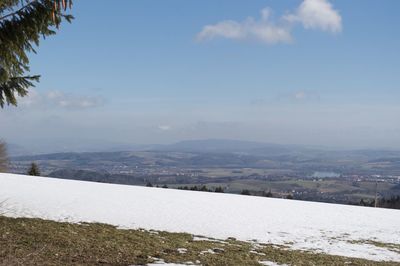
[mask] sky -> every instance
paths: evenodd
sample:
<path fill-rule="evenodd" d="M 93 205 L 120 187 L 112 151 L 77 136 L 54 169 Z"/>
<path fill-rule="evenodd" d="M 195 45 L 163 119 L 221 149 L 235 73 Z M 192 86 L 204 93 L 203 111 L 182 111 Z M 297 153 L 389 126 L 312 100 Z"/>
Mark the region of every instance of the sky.
<path fill-rule="evenodd" d="M 344 148 L 389 148 L 400 149 L 400 47 L 400 0 L 351 0 L 240 0 L 166 1 L 144 0 L 111 2 L 103 0 L 75 0 L 72 12 L 75 18 L 72 24 L 63 24 L 57 35 L 42 41 L 35 54 L 31 54 L 31 74 L 41 74 L 41 80 L 27 97 L 20 99 L 18 107 L 7 107 L 0 111 L 0 137 L 13 144 L 27 145 L 33 143 L 40 145 L 79 143 L 122 143 L 133 144 L 172 143 L 181 140 L 215 138 L 248 140 L 273 143 L 311 145 Z"/>

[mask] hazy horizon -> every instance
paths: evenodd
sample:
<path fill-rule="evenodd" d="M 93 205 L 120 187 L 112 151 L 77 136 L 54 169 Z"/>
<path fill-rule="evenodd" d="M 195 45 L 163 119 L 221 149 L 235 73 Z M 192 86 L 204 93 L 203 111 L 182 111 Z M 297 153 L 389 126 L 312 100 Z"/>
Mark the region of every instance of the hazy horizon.
<path fill-rule="evenodd" d="M 202 142 L 206 147 L 204 152 L 210 151 L 221 152 L 234 152 L 236 146 L 236 151 L 245 150 L 252 152 L 258 148 L 279 147 L 293 151 L 300 150 L 306 151 L 337 152 L 373 151 L 387 151 L 400 152 L 400 149 L 389 147 L 344 147 L 321 145 L 313 145 L 286 143 L 276 143 L 239 139 L 187 139 L 174 142 L 156 143 L 132 143 L 113 141 L 107 141 L 96 139 L 72 140 L 37 140 L 19 140 L 19 143 L 11 142 L 7 141 L 7 145 L 10 156 L 36 155 L 43 154 L 77 152 L 75 153 L 88 152 L 111 152 L 134 151 L 190 151 L 197 152 L 202 151 Z M 257 144 L 261 145 L 256 148 L 253 146 Z M 180 145 L 185 145 L 183 149 Z"/>

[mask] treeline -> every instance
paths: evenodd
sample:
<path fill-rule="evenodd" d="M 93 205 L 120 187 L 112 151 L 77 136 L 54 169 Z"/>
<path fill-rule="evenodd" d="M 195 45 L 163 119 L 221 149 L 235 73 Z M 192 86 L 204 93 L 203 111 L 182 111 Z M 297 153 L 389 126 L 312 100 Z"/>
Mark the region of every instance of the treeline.
<path fill-rule="evenodd" d="M 177 187 L 177 189 L 182 190 L 197 191 L 210 192 L 223 193 L 225 192 L 223 187 L 219 186 L 214 188 L 209 188 L 205 185 L 200 185 L 202 186 L 193 185 L 195 186 L 181 186 Z M 271 191 L 251 191 L 247 189 L 243 189 L 240 194 L 242 195 L 255 196 L 270 197 L 274 197 L 274 196 Z M 165 184 L 162 186 L 158 185 L 154 185 L 150 182 L 147 182 L 146 186 L 149 187 L 166 188 L 170 188 Z M 293 199 L 293 195 L 289 194 L 284 198 L 289 199 Z"/>
<path fill-rule="evenodd" d="M 383 198 L 378 199 L 377 203 L 377 207 L 386 208 L 396 209 L 400 209 L 400 195 L 396 196 L 392 196 L 389 198 L 381 197 Z M 363 206 L 375 207 L 375 200 L 367 200 L 361 199 L 360 201 L 360 205 Z"/>
<path fill-rule="evenodd" d="M 160 186 L 158 184 L 154 186 L 151 182 L 147 182 L 146 185 L 146 187 L 155 187 L 160 188 Z M 161 185 L 161 188 L 168 188 L 168 187 L 165 183 L 162 187 Z"/>
<path fill-rule="evenodd" d="M 205 192 L 209 192 L 224 193 L 224 189 L 220 186 L 213 189 L 211 188 L 206 188 L 208 187 L 204 185 L 200 186 L 195 186 L 197 185 L 189 187 L 190 186 L 183 186 L 177 187 L 177 189 L 182 190 L 201 191 Z M 149 182 L 145 185 L 148 187 L 153 187 L 155 186 L 150 182 Z M 162 188 L 168 188 L 168 186 L 166 185 L 161 186 L 157 185 L 154 187 Z"/>
<path fill-rule="evenodd" d="M 240 194 L 242 195 L 259 196 L 268 197 L 272 197 L 274 196 L 271 191 L 251 191 L 247 189 L 243 189 Z"/>
<path fill-rule="evenodd" d="M 178 189 L 183 190 L 199 191 L 208 192 L 224 193 L 224 189 L 220 186 L 213 189 L 208 187 L 204 185 L 202 186 L 194 186 L 190 187 L 186 186 L 182 186 L 178 187 Z"/>

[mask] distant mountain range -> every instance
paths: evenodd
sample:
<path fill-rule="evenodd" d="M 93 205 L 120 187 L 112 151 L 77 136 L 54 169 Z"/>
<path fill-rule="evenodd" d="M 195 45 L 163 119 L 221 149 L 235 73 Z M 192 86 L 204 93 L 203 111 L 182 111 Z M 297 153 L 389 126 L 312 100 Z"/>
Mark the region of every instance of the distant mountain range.
<path fill-rule="evenodd" d="M 279 153 L 283 153 L 291 151 L 295 148 L 290 146 L 285 145 L 265 143 L 259 142 L 236 140 L 220 139 L 206 139 L 204 140 L 193 140 L 181 141 L 173 144 L 167 145 L 161 145 L 150 147 L 150 150 L 171 151 L 189 152 L 224 153 L 253 153 L 257 151 L 268 150 L 268 152 Z"/>
<path fill-rule="evenodd" d="M 203 140 L 188 140 L 170 144 L 150 144 L 146 145 L 134 144 L 124 144 L 92 140 L 77 142 L 79 141 L 65 142 L 60 141 L 46 142 L 34 142 L 24 145 L 8 144 L 9 153 L 13 156 L 27 155 L 70 152 L 102 152 L 125 151 L 170 151 L 193 152 L 205 152 L 230 153 L 235 152 L 242 153 L 253 152 L 258 150 L 261 152 L 264 150 L 276 152 L 287 152 L 292 150 L 296 147 L 294 146 L 249 141 L 220 139 L 205 139 Z"/>
<path fill-rule="evenodd" d="M 326 148 L 295 145 L 287 145 L 238 140 L 220 139 L 205 139 L 201 140 L 188 140 L 170 144 L 151 144 L 147 145 L 123 144 L 94 141 L 86 142 L 82 143 L 78 142 L 64 143 L 63 144 L 50 142 L 43 146 L 33 144 L 28 147 L 12 144 L 8 144 L 9 155 L 14 157 L 18 156 L 58 153 L 109 152 L 129 151 L 133 152 L 142 151 L 179 152 L 210 153 L 234 153 L 236 154 L 273 157 L 281 156 L 286 157 L 291 157 L 318 158 L 322 159 L 327 157 L 334 158 L 358 158 L 375 160 L 383 158 L 386 159 L 400 158 L 400 151 L 384 150 L 330 150 Z"/>

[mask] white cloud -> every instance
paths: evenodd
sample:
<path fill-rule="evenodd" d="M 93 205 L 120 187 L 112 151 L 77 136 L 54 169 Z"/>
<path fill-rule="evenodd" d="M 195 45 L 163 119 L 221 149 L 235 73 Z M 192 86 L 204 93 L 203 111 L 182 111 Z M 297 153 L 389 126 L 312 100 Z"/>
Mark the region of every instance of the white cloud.
<path fill-rule="evenodd" d="M 316 29 L 336 33 L 342 31 L 342 20 L 338 11 L 334 9 L 331 3 L 327 0 L 304 0 L 296 10 L 283 16 L 275 23 L 271 17 L 271 10 L 268 8 L 261 10 L 261 18 L 258 20 L 250 17 L 243 21 L 239 22 L 232 20 L 227 20 L 219 22 L 215 24 L 204 26 L 202 30 L 197 34 L 196 39 L 200 41 L 211 40 L 217 38 L 222 38 L 238 40 L 256 40 L 267 44 L 288 43 L 292 41 L 292 26 L 300 22 L 305 29 Z"/>
<path fill-rule="evenodd" d="M 54 90 L 49 91 L 41 93 L 34 89 L 30 89 L 29 94 L 25 97 L 18 99 L 19 106 L 24 107 L 45 107 L 47 106 L 64 108 L 69 109 L 85 109 L 100 106 L 104 104 L 103 98 L 95 96 L 87 96 L 83 95 L 67 94 L 60 91 Z"/>
<path fill-rule="evenodd" d="M 327 0 L 304 0 L 298 8 L 294 14 L 288 14 L 283 18 L 292 23 L 298 22 L 302 23 L 303 27 L 306 29 L 318 29 L 324 31 L 329 31 L 334 33 L 341 32 L 342 28 L 342 19 L 338 11 L 334 9 L 331 3 Z"/>
<path fill-rule="evenodd" d="M 291 103 L 317 103 L 321 101 L 321 96 L 317 91 L 309 90 L 295 90 L 297 91 L 293 91 L 279 94 L 276 99 L 278 102 Z"/>
<path fill-rule="evenodd" d="M 168 131 L 172 129 L 173 128 L 169 125 L 159 125 L 158 128 L 159 129 L 163 131 Z"/>
<path fill-rule="evenodd" d="M 200 40 L 207 39 L 211 39 L 218 36 L 234 39 L 240 39 L 244 38 L 246 34 L 241 24 L 237 22 L 229 20 L 230 21 L 224 21 L 220 22 L 215 25 L 208 25 L 204 27 L 202 31 L 198 34 L 197 38 Z"/>
<path fill-rule="evenodd" d="M 303 91 L 298 91 L 300 92 L 297 92 L 294 94 L 294 98 L 298 100 L 302 100 L 306 98 L 307 96 L 305 92 Z"/>
<path fill-rule="evenodd" d="M 251 39 L 257 40 L 269 44 L 273 44 L 281 42 L 285 43 L 290 42 L 292 38 L 291 36 L 289 27 L 282 24 L 274 24 L 271 20 L 271 12 L 269 8 L 266 8 L 261 11 L 261 19 L 257 20 L 251 17 L 242 22 L 238 22 L 230 20 L 220 22 L 214 25 L 206 25 L 203 29 L 197 36 L 198 41 L 213 39 L 217 37 L 221 37 L 229 39 L 234 39 L 238 40 Z"/>

